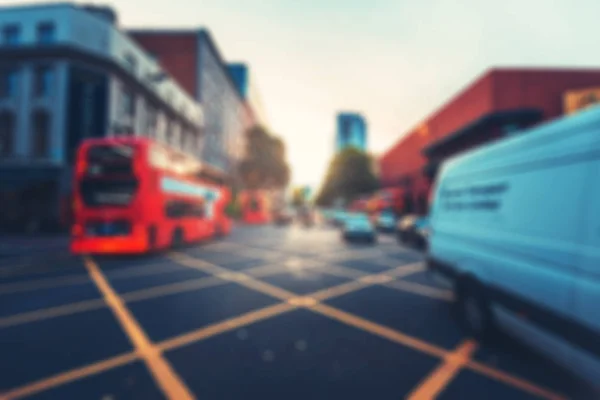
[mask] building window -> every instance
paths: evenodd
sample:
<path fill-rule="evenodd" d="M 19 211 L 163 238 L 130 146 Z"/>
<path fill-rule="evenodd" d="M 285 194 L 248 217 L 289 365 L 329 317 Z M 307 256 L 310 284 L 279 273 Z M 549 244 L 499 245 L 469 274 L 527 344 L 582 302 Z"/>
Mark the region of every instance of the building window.
<path fill-rule="evenodd" d="M 125 66 L 130 73 L 135 74 L 137 69 L 137 62 L 134 56 L 130 54 L 128 54 L 124 56 L 124 58 Z"/>
<path fill-rule="evenodd" d="M 6 111 L 0 113 L 0 158 L 9 157 L 13 154 L 14 150 L 15 126 L 15 119 L 14 114 Z"/>
<path fill-rule="evenodd" d="M 189 132 L 186 128 L 182 128 L 180 131 L 180 146 L 182 150 L 192 153 L 194 150 L 188 147 L 187 146 L 189 139 Z"/>
<path fill-rule="evenodd" d="M 148 52 L 147 54 L 154 62 L 158 64 L 160 62 L 157 54 L 152 52 Z"/>
<path fill-rule="evenodd" d="M 165 133 L 164 137 L 165 141 L 167 144 L 171 144 L 171 141 L 173 132 L 173 123 L 169 120 L 167 119 L 165 123 Z"/>
<path fill-rule="evenodd" d="M 18 86 L 18 70 L 15 68 L 6 68 L 0 70 L 0 98 L 10 98 L 15 97 L 17 92 Z"/>
<path fill-rule="evenodd" d="M 204 144 L 202 132 L 200 130 L 196 130 L 194 133 L 195 143 L 195 154 L 200 155 L 202 151 L 203 147 L 203 142 Z"/>
<path fill-rule="evenodd" d="M 3 44 L 10 46 L 15 46 L 19 44 L 20 40 L 21 28 L 17 25 L 10 25 L 3 28 Z"/>
<path fill-rule="evenodd" d="M 135 115 L 135 96 L 132 91 L 128 89 L 124 89 L 122 93 L 121 114 L 123 116 L 129 117 L 133 119 Z"/>
<path fill-rule="evenodd" d="M 46 97 L 51 95 L 52 88 L 54 80 L 54 73 L 53 69 L 49 66 L 41 66 L 35 68 L 34 79 L 34 95 L 38 97 Z"/>
<path fill-rule="evenodd" d="M 55 25 L 50 22 L 45 22 L 37 25 L 37 42 L 40 44 L 50 44 L 54 43 L 56 37 L 56 32 Z"/>
<path fill-rule="evenodd" d="M 149 137 L 153 137 L 156 135 L 157 123 L 157 108 L 152 105 L 153 104 L 148 103 L 146 109 L 146 117 L 145 132 Z"/>
<path fill-rule="evenodd" d="M 43 158 L 48 157 L 50 142 L 50 117 L 46 111 L 36 111 L 33 115 L 33 124 L 32 147 L 32 155 L 37 158 Z"/>

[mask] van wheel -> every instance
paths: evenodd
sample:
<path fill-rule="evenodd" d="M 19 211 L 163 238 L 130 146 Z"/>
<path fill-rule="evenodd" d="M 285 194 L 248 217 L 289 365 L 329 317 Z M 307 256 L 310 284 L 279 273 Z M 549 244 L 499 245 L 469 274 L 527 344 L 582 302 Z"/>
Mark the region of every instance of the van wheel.
<path fill-rule="evenodd" d="M 183 232 L 181 228 L 176 228 L 173 233 L 171 243 L 172 248 L 179 248 L 183 246 L 184 242 L 184 237 Z"/>
<path fill-rule="evenodd" d="M 456 303 L 459 321 L 465 331 L 476 339 L 484 342 L 488 342 L 492 341 L 495 335 L 495 328 L 493 316 L 489 301 L 486 297 L 482 287 L 472 279 L 461 281 L 455 291 L 457 304 Z"/>

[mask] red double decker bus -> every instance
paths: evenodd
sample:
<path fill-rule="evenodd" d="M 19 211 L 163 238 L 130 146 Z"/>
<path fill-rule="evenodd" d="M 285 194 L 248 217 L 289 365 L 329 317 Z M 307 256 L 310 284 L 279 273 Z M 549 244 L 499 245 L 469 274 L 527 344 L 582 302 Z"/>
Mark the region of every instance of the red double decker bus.
<path fill-rule="evenodd" d="M 230 199 L 228 188 L 205 179 L 198 178 L 205 170 L 200 162 L 192 157 L 145 138 L 125 137 L 115 138 L 90 139 L 83 142 L 78 151 L 75 170 L 74 201 L 74 224 L 72 228 L 71 251 L 76 254 L 89 253 L 142 253 L 205 239 L 215 236 L 229 234 L 231 227 L 231 222 L 224 212 Z"/>
<path fill-rule="evenodd" d="M 246 190 L 241 192 L 239 196 L 240 207 L 242 211 L 242 220 L 247 224 L 265 224 L 271 222 L 271 217 L 269 201 L 267 192 L 262 190 Z"/>

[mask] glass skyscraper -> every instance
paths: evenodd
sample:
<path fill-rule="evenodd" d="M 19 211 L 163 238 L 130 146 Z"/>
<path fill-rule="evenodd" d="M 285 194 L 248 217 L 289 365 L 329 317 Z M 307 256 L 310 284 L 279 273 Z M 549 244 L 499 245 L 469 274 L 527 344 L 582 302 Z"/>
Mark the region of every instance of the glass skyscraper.
<path fill-rule="evenodd" d="M 353 147 L 362 151 L 366 151 L 367 147 L 367 128 L 365 120 L 362 115 L 355 113 L 340 113 L 337 115 L 336 142 L 336 151 L 339 152 L 349 147 Z"/>

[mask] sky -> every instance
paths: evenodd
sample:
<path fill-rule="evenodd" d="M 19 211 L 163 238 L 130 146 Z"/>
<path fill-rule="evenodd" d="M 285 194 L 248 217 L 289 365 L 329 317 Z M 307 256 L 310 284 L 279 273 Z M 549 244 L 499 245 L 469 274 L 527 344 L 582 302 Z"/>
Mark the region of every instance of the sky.
<path fill-rule="evenodd" d="M 96 0 L 95 4 L 110 4 L 118 11 L 121 27 L 209 28 L 225 60 L 248 62 L 268 115 L 271 130 L 285 140 L 294 183 L 318 188 L 334 151 L 335 116 L 338 111 L 359 111 L 367 118 L 369 151 L 378 156 L 400 139 L 404 134 L 491 67 L 513 66 L 600 67 L 599 35 L 597 29 L 600 2 L 593 0 L 303 0 L 117 0 L 104 2 Z M 0 4 L 23 4 L 27 2 L 0 0 Z"/>

